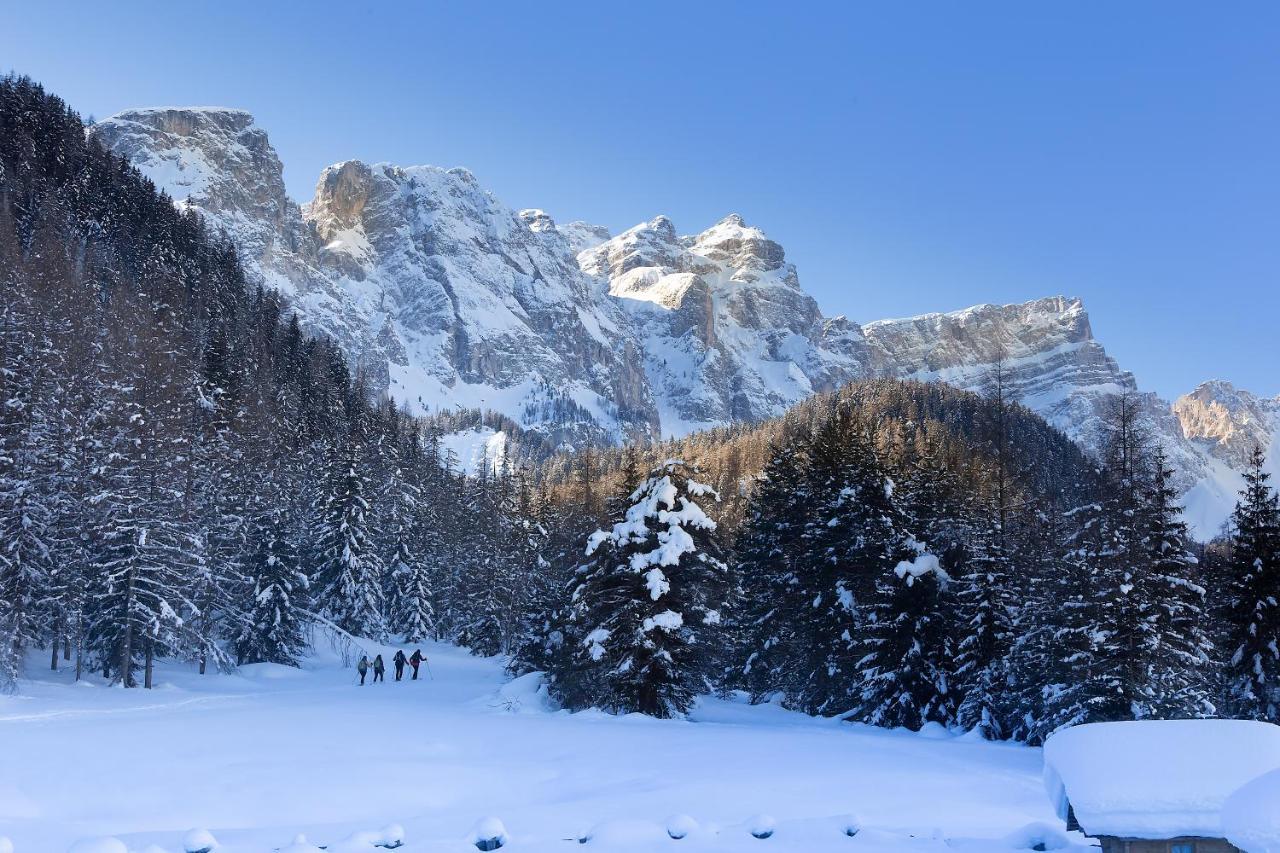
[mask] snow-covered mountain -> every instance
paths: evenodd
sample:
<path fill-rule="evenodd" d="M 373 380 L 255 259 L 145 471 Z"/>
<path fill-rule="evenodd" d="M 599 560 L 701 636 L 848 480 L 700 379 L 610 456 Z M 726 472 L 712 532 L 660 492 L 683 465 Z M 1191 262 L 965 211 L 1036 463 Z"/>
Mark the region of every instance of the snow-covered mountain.
<path fill-rule="evenodd" d="M 624 312 L 600 282 L 578 269 L 569 240 L 547 218 L 545 228 L 502 205 L 465 170 L 344 162 L 325 169 L 318 181 L 314 199 L 302 209 L 285 195 L 281 161 L 249 114 L 227 108 L 129 110 L 94 125 L 89 132 L 112 150 L 127 157 L 179 204 L 196 208 L 238 245 L 250 275 L 290 296 L 307 328 L 334 337 L 374 384 L 422 411 L 458 406 L 491 409 L 564 441 L 644 439 L 658 433 L 657 415 L 642 368 L 642 359 Z M 579 245 L 590 241 L 589 227 L 570 231 Z"/>
<path fill-rule="evenodd" d="M 1222 379 L 1206 382 L 1174 402 L 1172 409 L 1178 419 L 1180 430 L 1202 463 L 1201 471 L 1184 496 L 1189 523 L 1200 535 L 1212 535 L 1229 515 L 1239 492 L 1244 484 L 1240 471 L 1246 466 L 1255 446 L 1261 448 L 1267 456 L 1265 471 L 1280 480 L 1280 459 L 1274 451 L 1280 447 L 1280 398 L 1262 398 L 1237 388 Z"/>
<path fill-rule="evenodd" d="M 335 338 L 374 385 L 423 412 L 458 406 L 494 410 L 556 442 L 643 440 L 780 414 L 798 400 L 859 377 L 910 377 L 982 390 L 1001 368 L 1009 392 L 1088 449 L 1098 448 L 1105 411 L 1118 393 L 1139 393 L 1137 382 L 1095 341 L 1081 300 L 1061 297 L 859 325 L 843 317 L 825 318 L 779 244 L 735 213 L 696 235 L 683 235 L 662 215 L 617 234 L 582 221 L 558 224 L 545 211 L 508 209 L 465 170 L 346 161 L 323 170 L 312 201 L 301 207 L 285 194 L 282 165 L 263 130 L 243 111 L 215 107 L 130 110 L 94 125 L 90 134 L 129 159 L 180 204 L 198 209 L 237 245 L 250 275 L 288 295 L 308 328 Z M 1208 383 L 1172 406 L 1149 393 L 1140 396 L 1179 474 L 1193 527 L 1202 536 L 1214 533 L 1234 501 L 1242 461 L 1254 441 L 1270 446 L 1280 422 L 1280 401 L 1258 399 L 1225 383 Z"/>
<path fill-rule="evenodd" d="M 846 336 L 844 321 L 825 322 L 815 301 L 801 290 L 794 266 L 786 262 L 782 247 L 733 214 L 696 236 L 680 237 L 671 221 L 661 215 L 577 255 L 583 271 L 607 283 L 609 294 L 626 312 L 644 351 L 646 372 L 658 409 L 663 435 L 680 435 L 697 429 L 780 414 L 794 402 L 864 373 L 857 336 Z"/>

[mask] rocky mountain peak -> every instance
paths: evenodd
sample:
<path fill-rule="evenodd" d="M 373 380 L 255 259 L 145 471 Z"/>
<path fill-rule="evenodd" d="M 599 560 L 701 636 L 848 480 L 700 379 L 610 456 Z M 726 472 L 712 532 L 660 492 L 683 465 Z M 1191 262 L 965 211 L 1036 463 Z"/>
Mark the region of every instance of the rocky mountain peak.
<path fill-rule="evenodd" d="M 552 232 L 558 230 L 555 222 L 551 216 L 544 211 L 539 209 L 523 209 L 518 212 L 519 216 L 533 232 Z"/>
<path fill-rule="evenodd" d="M 314 198 L 306 207 L 306 213 L 322 240 L 329 241 L 338 233 L 358 226 L 369 198 L 373 177 L 372 169 L 361 161 L 351 160 L 327 167 L 322 172 L 316 186 Z"/>
<path fill-rule="evenodd" d="M 283 182 L 283 167 L 266 134 L 246 111 L 224 108 L 185 108 L 167 107 L 125 111 L 91 126 L 88 133 L 140 168 L 177 202 L 198 207 L 208 215 L 233 216 L 236 211 L 249 207 L 275 224 L 288 214 L 289 205 Z"/>
<path fill-rule="evenodd" d="M 737 279 L 741 280 L 749 278 L 748 271 L 765 272 L 779 269 L 785 264 L 785 253 L 781 245 L 770 239 L 759 229 L 748 226 L 739 214 L 731 214 L 710 228 L 694 237 L 689 249 L 693 253 L 733 268 Z M 792 276 L 785 279 L 787 284 L 798 287 L 798 281 Z"/>
<path fill-rule="evenodd" d="M 603 277 L 611 281 L 624 274 L 640 268 L 653 268 L 668 271 L 689 271 L 688 252 L 680 242 L 673 223 L 665 216 L 659 216 L 635 226 L 579 254 L 579 265 L 589 274 Z"/>
<path fill-rule="evenodd" d="M 1211 454 L 1235 468 L 1244 468 L 1255 446 L 1268 450 L 1274 441 L 1280 422 L 1280 399 L 1266 399 L 1236 388 L 1232 383 L 1222 380 L 1211 380 L 1200 385 L 1194 391 L 1179 398 L 1172 404 L 1185 438 L 1209 447 Z"/>
<path fill-rule="evenodd" d="M 580 220 L 576 220 L 560 226 L 559 230 L 564 234 L 574 255 L 578 255 L 587 250 L 592 249 L 611 239 L 611 234 L 608 228 L 604 226 L 595 225 Z"/>

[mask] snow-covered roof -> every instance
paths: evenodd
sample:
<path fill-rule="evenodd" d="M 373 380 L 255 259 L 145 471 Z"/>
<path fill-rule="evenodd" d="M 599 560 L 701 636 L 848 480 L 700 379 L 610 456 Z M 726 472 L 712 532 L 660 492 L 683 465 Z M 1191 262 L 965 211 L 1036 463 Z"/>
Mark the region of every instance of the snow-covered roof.
<path fill-rule="evenodd" d="M 1066 818 L 1069 804 L 1086 834 L 1158 839 L 1182 836 L 1224 837 L 1221 813 L 1226 798 L 1246 783 L 1280 766 L 1280 726 L 1251 721 L 1225 720 L 1175 720 L 1085 724 L 1060 731 L 1049 738 L 1044 747 L 1044 783 L 1060 817 Z"/>
<path fill-rule="evenodd" d="M 1230 842 L 1248 853 L 1280 853 L 1280 770 L 1275 770 L 1253 780 L 1245 785 L 1229 797 L 1222 810 L 1222 820 L 1225 836 Z"/>

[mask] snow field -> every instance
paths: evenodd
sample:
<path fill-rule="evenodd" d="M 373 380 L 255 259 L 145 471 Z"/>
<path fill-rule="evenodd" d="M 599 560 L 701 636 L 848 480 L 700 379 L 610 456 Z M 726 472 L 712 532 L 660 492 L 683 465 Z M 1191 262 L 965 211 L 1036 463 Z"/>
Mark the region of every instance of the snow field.
<path fill-rule="evenodd" d="M 97 678 L 76 685 L 68 672 L 47 673 L 47 658 L 34 653 L 19 695 L 0 698 L 0 835 L 11 838 L 15 853 L 78 853 L 179 853 L 200 840 L 192 826 L 214 835 L 219 853 L 266 853 L 270 851 L 377 851 L 377 839 L 402 840 L 405 853 L 470 853 L 491 816 L 514 853 L 572 850 L 696 851 L 971 851 L 1028 849 L 1038 840 L 1084 845 L 1080 835 L 1067 840 L 1041 787 L 1039 750 L 948 735 L 923 736 L 811 718 L 777 708 L 707 698 L 686 721 L 552 710 L 536 675 L 507 682 L 498 659 L 480 659 L 447 645 L 424 645 L 435 679 L 357 686 L 355 674 L 327 650 L 308 659 L 303 669 L 253 664 L 232 675 L 200 676 L 184 665 L 163 665 L 154 691 L 108 688 Z M 395 648 L 366 645 L 388 659 Z"/>

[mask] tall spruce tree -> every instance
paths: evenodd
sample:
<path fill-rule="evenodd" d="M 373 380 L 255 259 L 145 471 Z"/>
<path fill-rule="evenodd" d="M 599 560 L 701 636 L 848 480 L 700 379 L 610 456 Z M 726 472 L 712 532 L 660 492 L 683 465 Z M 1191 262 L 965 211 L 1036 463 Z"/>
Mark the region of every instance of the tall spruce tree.
<path fill-rule="evenodd" d="M 830 714 L 845 712 L 856 704 L 863 676 L 860 660 L 866 622 L 878 602 L 884 577 L 909 554 L 910 535 L 904 526 L 905 518 L 895 499 L 895 486 L 874 444 L 868 425 L 859 422 L 847 405 L 839 405 L 820 425 L 814 438 L 808 471 L 810 507 L 803 534 L 807 556 L 797 564 L 800 586 L 809 604 L 801 613 L 798 634 L 803 640 L 795 664 L 798 675 L 794 694 L 787 699 L 788 704 L 811 713 Z"/>
<path fill-rule="evenodd" d="M 856 646 L 864 654 L 856 661 L 862 677 L 849 719 L 887 727 L 904 727 L 917 731 L 930 721 L 949 726 L 956 721 L 957 694 L 951 689 L 952 641 L 949 617 L 953 605 L 945 599 L 949 579 L 936 557 L 919 544 L 916 556 L 901 561 L 878 582 L 875 597 L 863 606 L 868 616 Z"/>
<path fill-rule="evenodd" d="M 1150 482 L 1142 510 L 1147 549 L 1150 555 L 1158 641 L 1153 651 L 1151 675 L 1155 685 L 1154 714 L 1162 718 L 1213 717 L 1217 711 L 1214 691 L 1216 662 L 1214 645 L 1206 626 L 1209 622 L 1205 599 L 1206 592 L 1198 559 L 1190 552 L 1187 531 L 1171 480 L 1173 475 L 1162 447 L 1157 447 L 1152 457 Z"/>
<path fill-rule="evenodd" d="M 370 505 L 365 496 L 368 490 L 360 458 L 362 444 L 358 435 L 352 435 L 335 453 L 318 521 L 318 562 L 316 573 L 319 602 L 325 611 L 340 628 L 355 636 L 382 639 L 386 633 L 382 584 L 383 565 L 371 542 L 370 531 Z"/>
<path fill-rule="evenodd" d="M 307 646 L 304 627 L 309 581 L 299 564 L 298 554 L 282 511 L 276 507 L 259 530 L 254 552 L 245 569 L 252 580 L 250 604 L 239 632 L 233 642 L 237 664 L 264 662 L 296 666 Z"/>
<path fill-rule="evenodd" d="M 967 535 L 963 565 L 956 582 L 955 601 L 960 622 L 956 644 L 955 685 L 961 697 L 956 713 L 956 722 L 963 728 L 980 732 L 985 738 L 998 739 L 1008 736 L 1008 698 L 1011 676 L 1011 656 L 1016 636 L 1022 598 L 1015 580 L 1009 545 L 1010 537 L 1002 530 L 998 493 L 994 499 L 976 495 L 967 506 L 964 522 Z"/>
<path fill-rule="evenodd" d="M 1265 457 L 1260 447 L 1255 447 L 1244 475 L 1245 485 L 1233 514 L 1234 533 L 1231 550 L 1230 620 L 1233 629 L 1226 675 L 1227 708 L 1233 716 L 1280 722 L 1280 499 L 1268 482 L 1271 476 L 1264 470 Z"/>
<path fill-rule="evenodd" d="M 737 544 L 733 558 L 744 584 L 744 606 L 732 614 L 734 633 L 740 638 L 738 682 L 758 701 L 776 693 L 793 696 L 799 688 L 795 680 L 797 656 L 805 652 L 807 638 L 797 633 L 814 598 L 801 582 L 802 566 L 808 566 L 810 556 L 804 536 L 809 510 L 809 485 L 805 473 L 808 462 L 808 442 L 803 435 L 774 446 L 748 507 L 746 527 Z"/>
<path fill-rule="evenodd" d="M 709 657 L 722 616 L 726 569 L 715 523 L 702 506 L 719 498 L 712 489 L 692 479 L 694 473 L 675 460 L 659 466 L 629 497 L 630 505 L 608 530 L 598 530 L 588 539 L 587 558 L 572 605 L 573 672 L 554 681 L 562 698 L 574 704 L 590 703 L 619 713 L 638 712 L 661 718 L 686 714 L 698 694 L 709 689 Z"/>

